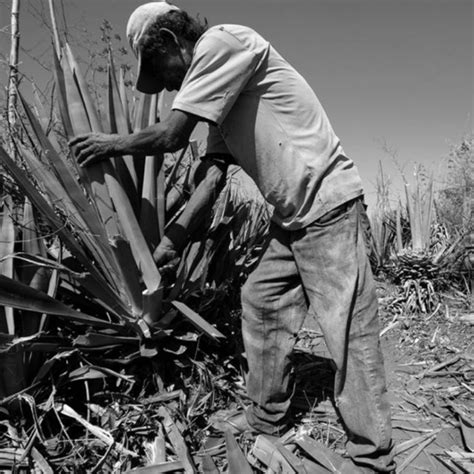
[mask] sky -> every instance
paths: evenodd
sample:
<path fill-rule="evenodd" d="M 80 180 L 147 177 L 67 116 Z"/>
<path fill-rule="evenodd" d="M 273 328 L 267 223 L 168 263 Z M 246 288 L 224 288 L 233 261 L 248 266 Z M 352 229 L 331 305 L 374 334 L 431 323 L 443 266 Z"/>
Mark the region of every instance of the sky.
<path fill-rule="evenodd" d="M 401 192 L 401 177 L 397 166 L 384 150 L 384 143 L 396 153 L 398 163 L 410 177 L 416 162 L 439 174 L 442 161 L 448 154 L 453 145 L 459 144 L 464 136 L 473 130 L 472 117 L 474 99 L 473 34 L 473 0 L 189 0 L 174 0 L 176 4 L 192 14 L 207 18 L 210 24 L 235 23 L 252 27 L 268 40 L 306 79 L 319 97 L 346 152 L 357 164 L 363 180 L 369 205 L 375 205 L 375 182 L 380 160 L 392 183 L 392 197 L 395 201 Z M 63 0 L 65 18 L 72 35 L 96 42 L 100 37 L 99 26 L 105 18 L 112 24 L 114 31 L 124 37 L 128 15 L 142 2 L 135 0 Z M 22 72 L 44 85 L 51 77 L 46 67 L 51 64 L 49 31 L 41 20 L 41 0 L 21 0 L 20 24 Z M 0 53 L 8 55 L 9 0 L 0 0 Z M 87 55 L 82 52 L 83 60 L 87 63 Z M 58 8 L 62 2 L 54 0 Z M 37 59 L 46 66 L 39 66 Z M 60 14 L 60 25 L 64 21 Z M 133 64 L 131 54 L 128 61 Z"/>

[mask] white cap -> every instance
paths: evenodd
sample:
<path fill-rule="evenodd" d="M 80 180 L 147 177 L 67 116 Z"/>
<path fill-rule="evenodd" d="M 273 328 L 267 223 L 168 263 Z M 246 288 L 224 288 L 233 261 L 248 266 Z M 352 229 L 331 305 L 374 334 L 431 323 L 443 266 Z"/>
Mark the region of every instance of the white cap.
<path fill-rule="evenodd" d="M 138 60 L 138 64 L 136 85 L 136 89 L 142 92 L 150 94 L 161 92 L 165 87 L 156 78 L 149 74 L 142 60 L 139 42 L 150 26 L 161 16 L 171 11 L 179 11 L 179 8 L 164 1 L 157 1 L 144 4 L 138 7 L 131 15 L 128 21 L 126 32 L 131 47 Z"/>

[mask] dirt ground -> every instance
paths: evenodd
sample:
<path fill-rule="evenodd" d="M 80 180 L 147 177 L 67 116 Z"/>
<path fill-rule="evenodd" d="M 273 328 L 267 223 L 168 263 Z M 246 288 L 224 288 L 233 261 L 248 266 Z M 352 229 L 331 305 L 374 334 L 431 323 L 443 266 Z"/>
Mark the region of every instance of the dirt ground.
<path fill-rule="evenodd" d="M 398 455 L 396 459 L 400 467 L 407 460 L 405 472 L 410 473 L 428 472 L 433 473 L 456 472 L 474 472 L 474 464 L 463 460 L 454 467 L 450 461 L 460 452 L 467 452 L 466 443 L 472 443 L 474 414 L 473 391 L 473 363 L 474 359 L 472 325 L 462 321 L 461 316 L 469 313 L 449 305 L 444 307 L 430 319 L 425 315 L 400 318 L 399 324 L 384 334 L 381 341 L 384 352 L 388 386 L 392 404 L 393 436 L 396 445 L 419 436 L 419 440 L 414 447 Z M 386 328 L 390 322 L 387 313 L 381 317 Z M 464 438 L 462 431 L 470 441 Z M 417 448 L 419 453 L 415 456 Z"/>
<path fill-rule="evenodd" d="M 398 472 L 413 473 L 474 473 L 474 457 L 472 453 L 474 438 L 474 424 L 473 379 L 474 369 L 472 301 L 447 295 L 433 314 L 405 315 L 390 306 L 390 290 L 381 283 L 378 288 L 380 300 L 381 343 L 384 354 L 388 388 L 392 407 L 393 434 Z M 311 353 L 321 357 L 328 356 L 322 337 L 318 332 L 317 323 L 311 318 L 307 318 L 299 347 L 306 354 Z M 325 405 L 325 416 L 318 421 L 331 419 L 331 429 L 339 430 L 335 415 L 328 417 L 327 402 L 320 396 L 320 401 L 313 402 L 313 413 L 321 412 L 320 407 Z M 332 445 L 336 452 L 343 454 L 343 435 Z M 326 380 L 326 390 L 330 387 Z"/>

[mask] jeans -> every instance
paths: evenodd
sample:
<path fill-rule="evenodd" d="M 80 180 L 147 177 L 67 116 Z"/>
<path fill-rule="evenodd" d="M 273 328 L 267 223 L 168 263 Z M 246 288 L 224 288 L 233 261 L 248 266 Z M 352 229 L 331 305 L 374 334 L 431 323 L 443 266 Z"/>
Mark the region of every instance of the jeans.
<path fill-rule="evenodd" d="M 252 403 L 246 413 L 250 424 L 263 432 L 275 434 L 286 425 L 293 389 L 290 357 L 309 306 L 318 319 L 327 346 L 336 367 L 334 394 L 335 402 L 348 438 L 346 449 L 355 464 L 388 473 L 394 468 L 392 450 L 390 408 L 387 396 L 383 358 L 379 339 L 378 306 L 374 282 L 368 259 L 364 232 L 367 216 L 361 199 L 357 199 L 329 220 L 322 219 L 300 230 L 286 231 L 272 223 L 268 240 L 257 268 L 249 277 L 242 290 L 242 331 L 248 364 L 247 391 Z"/>

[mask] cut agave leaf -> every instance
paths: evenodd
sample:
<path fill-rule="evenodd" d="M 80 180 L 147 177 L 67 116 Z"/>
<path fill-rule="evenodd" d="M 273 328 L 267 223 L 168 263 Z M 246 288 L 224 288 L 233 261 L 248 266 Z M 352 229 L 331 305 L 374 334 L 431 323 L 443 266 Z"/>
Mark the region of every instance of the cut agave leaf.
<path fill-rule="evenodd" d="M 198 314 L 183 303 L 178 301 L 172 301 L 171 304 L 187 318 L 189 319 L 191 323 L 206 334 L 213 339 L 217 341 L 221 339 L 225 339 L 225 336 L 213 326 L 206 321 Z"/>

